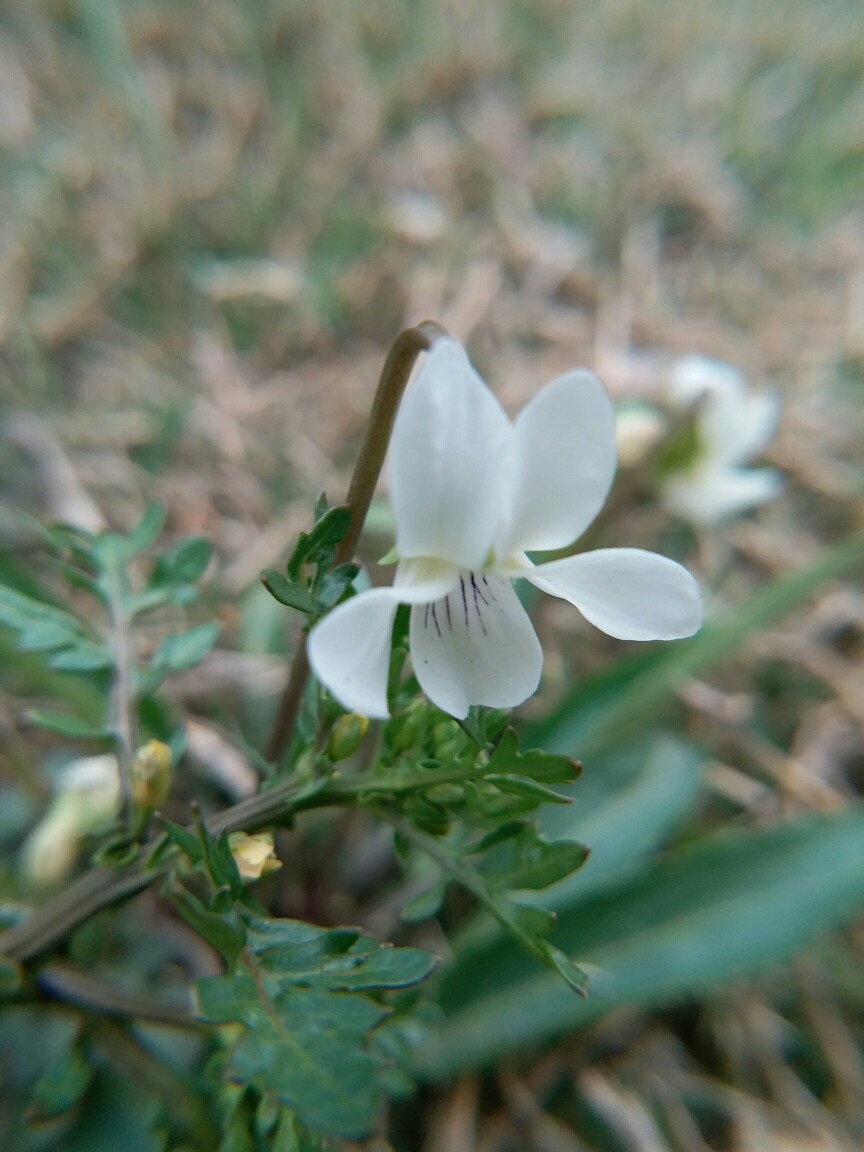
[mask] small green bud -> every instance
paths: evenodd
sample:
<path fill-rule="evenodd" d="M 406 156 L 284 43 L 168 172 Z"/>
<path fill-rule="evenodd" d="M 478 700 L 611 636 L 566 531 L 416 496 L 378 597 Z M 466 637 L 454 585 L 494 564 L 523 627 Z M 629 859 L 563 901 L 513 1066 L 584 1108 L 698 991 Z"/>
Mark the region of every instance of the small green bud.
<path fill-rule="evenodd" d="M 326 750 L 329 758 L 335 762 L 347 759 L 356 752 L 366 735 L 370 723 L 366 716 L 355 712 L 351 712 L 343 715 L 338 718 L 331 729 Z"/>
<path fill-rule="evenodd" d="M 161 806 L 168 797 L 172 780 L 171 750 L 167 745 L 157 740 L 151 740 L 137 750 L 130 766 L 130 787 L 133 800 L 140 807 L 150 809 Z"/>
<path fill-rule="evenodd" d="M 453 783 L 436 784 L 426 790 L 425 795 L 432 803 L 447 806 L 460 803 L 464 800 L 464 790 L 460 785 Z"/>
<path fill-rule="evenodd" d="M 396 752 L 403 752 L 408 751 L 416 745 L 426 727 L 430 707 L 424 699 L 414 699 L 403 712 L 395 716 L 388 722 L 386 734 L 392 748 Z"/>

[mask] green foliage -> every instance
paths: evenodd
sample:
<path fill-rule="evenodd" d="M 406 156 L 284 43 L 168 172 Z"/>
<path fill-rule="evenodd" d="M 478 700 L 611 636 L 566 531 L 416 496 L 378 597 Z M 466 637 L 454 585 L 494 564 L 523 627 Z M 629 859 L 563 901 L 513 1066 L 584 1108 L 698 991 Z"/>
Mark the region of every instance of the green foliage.
<path fill-rule="evenodd" d="M 524 1046 L 548 1041 L 622 1004 L 653 1004 L 695 994 L 757 971 L 781 959 L 822 930 L 842 922 L 860 903 L 864 889 L 864 817 L 857 808 L 831 817 L 801 817 L 770 828 L 719 833 L 639 872 L 627 871 L 580 896 L 574 890 L 559 907 L 555 939 L 595 969 L 589 998 L 581 1001 L 568 996 L 555 981 L 530 969 L 507 940 L 476 942 L 447 970 L 441 996 L 449 1022 L 417 1057 L 417 1067 L 426 1075 L 447 1077 L 489 1063 Z M 494 971 L 494 982 L 483 978 Z"/>
<path fill-rule="evenodd" d="M 371 1133 L 381 1106 L 380 1076 L 385 1065 L 383 1052 L 369 1041 L 392 1010 L 373 995 L 414 985 L 428 975 L 433 963 L 431 956 L 418 950 L 383 946 L 354 930 L 317 928 L 297 921 L 268 919 L 242 914 L 247 943 L 225 976 L 207 977 L 196 984 L 197 1014 L 211 1024 L 239 1024 L 241 1032 L 230 1039 L 226 1075 L 234 1082 L 252 1086 L 289 1106 L 304 1124 L 327 1133 L 358 1138 Z"/>
<path fill-rule="evenodd" d="M 261 575 L 263 585 L 277 601 L 308 615 L 311 624 L 341 600 L 348 591 L 359 570 L 355 563 L 343 563 L 334 566 L 336 548 L 349 529 L 351 517 L 350 509 L 344 505 L 328 507 L 323 495 L 316 506 L 314 527 L 307 533 L 302 531 L 287 562 L 285 575 L 271 569 L 264 570 Z"/>

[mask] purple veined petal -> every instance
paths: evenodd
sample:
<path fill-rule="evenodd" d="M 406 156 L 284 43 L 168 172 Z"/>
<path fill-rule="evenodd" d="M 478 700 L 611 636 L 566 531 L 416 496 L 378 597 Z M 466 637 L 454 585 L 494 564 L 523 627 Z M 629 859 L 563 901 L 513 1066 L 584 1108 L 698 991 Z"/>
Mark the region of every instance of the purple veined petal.
<path fill-rule="evenodd" d="M 404 561 L 399 564 L 393 588 L 374 588 L 360 594 L 333 609 L 310 632 L 308 646 L 310 665 L 320 681 L 345 708 L 375 718 L 388 718 L 387 690 L 393 623 L 399 603 L 424 603 L 446 593 L 457 582 L 459 570 L 454 566 L 434 561 Z"/>
<path fill-rule="evenodd" d="M 616 471 L 615 418 L 613 406 L 602 382 L 588 370 L 575 370 L 548 383 L 523 409 L 514 422 L 517 445 L 517 474 L 512 521 L 500 555 L 505 556 L 515 551 L 550 550 L 567 546 L 580 536 L 602 509 Z"/>
<path fill-rule="evenodd" d="M 611 636 L 626 640 L 668 640 L 691 636 L 703 623 L 703 606 L 700 590 L 693 576 L 677 562 L 654 553 L 630 548 L 597 550 L 540 565 L 525 573 L 527 579 L 546 592 L 570 602 L 594 625 Z"/>
<path fill-rule="evenodd" d="M 414 381 L 409 385 L 398 413 L 391 442 L 390 484 L 396 531 L 396 547 L 402 557 L 435 557 L 469 569 L 482 567 L 511 509 L 515 466 L 514 432 L 505 412 L 472 367 L 463 348 L 453 340 L 440 340 L 433 346 Z"/>
<path fill-rule="evenodd" d="M 774 469 L 743 469 L 710 465 L 693 473 L 670 477 L 662 487 L 662 499 L 667 508 L 684 519 L 697 524 L 715 524 L 748 511 L 774 498 L 782 490 L 782 475 Z"/>
<path fill-rule="evenodd" d="M 534 628 L 508 579 L 497 575 L 463 572 L 457 585 L 447 596 L 427 605 L 415 605 L 411 610 L 410 633 L 411 660 L 420 686 L 431 701 L 444 711 L 457 718 L 465 718 L 471 705 L 506 708 L 514 707 L 536 692 L 542 668 L 542 650 Z"/>

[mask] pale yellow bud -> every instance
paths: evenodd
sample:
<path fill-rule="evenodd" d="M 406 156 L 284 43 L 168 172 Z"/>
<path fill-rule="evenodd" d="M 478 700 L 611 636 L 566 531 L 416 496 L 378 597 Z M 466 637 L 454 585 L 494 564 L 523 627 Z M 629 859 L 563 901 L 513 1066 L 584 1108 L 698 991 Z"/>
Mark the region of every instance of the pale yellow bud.
<path fill-rule="evenodd" d="M 81 843 L 87 835 L 104 831 L 118 814 L 121 804 L 121 793 L 118 762 L 112 754 L 74 760 L 58 775 L 52 802 L 43 818 L 32 830 L 22 849 L 22 869 L 35 884 L 48 885 L 61 881 L 75 865 Z"/>
<path fill-rule="evenodd" d="M 244 880 L 252 881 L 281 868 L 282 862 L 275 857 L 274 840 L 272 833 L 262 833 L 250 835 L 240 831 L 229 836 L 229 845 L 241 876 Z"/>
<path fill-rule="evenodd" d="M 161 806 L 168 797 L 172 780 L 171 750 L 167 745 L 157 740 L 150 740 L 137 750 L 130 766 L 130 787 L 132 798 L 137 805 L 144 808 L 155 808 Z"/>

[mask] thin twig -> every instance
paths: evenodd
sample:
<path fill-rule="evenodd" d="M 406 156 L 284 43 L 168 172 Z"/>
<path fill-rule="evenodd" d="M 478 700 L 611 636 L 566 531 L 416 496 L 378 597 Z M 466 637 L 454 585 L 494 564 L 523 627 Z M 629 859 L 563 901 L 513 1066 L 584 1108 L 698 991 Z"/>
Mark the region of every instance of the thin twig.
<path fill-rule="evenodd" d="M 346 502 L 352 512 L 348 531 L 336 549 L 334 565 L 350 561 L 355 552 L 383 465 L 400 401 L 418 356 L 431 348 L 435 341 L 449 336 L 446 330 L 435 321 L 425 321 L 415 327 L 404 330 L 393 344 L 383 367 L 364 438 L 349 488 Z M 287 684 L 281 699 L 265 754 L 272 761 L 278 760 L 286 748 L 300 704 L 309 670 L 305 631 L 300 633 Z"/>
<path fill-rule="evenodd" d="M 49 996 L 84 1009 L 98 1012 L 103 1015 L 134 1019 L 186 1028 L 196 1027 L 198 1023 L 192 1015 L 188 1004 L 171 1003 L 126 990 L 106 983 L 65 963 L 53 963 L 42 968 L 36 978 L 37 987 Z"/>

